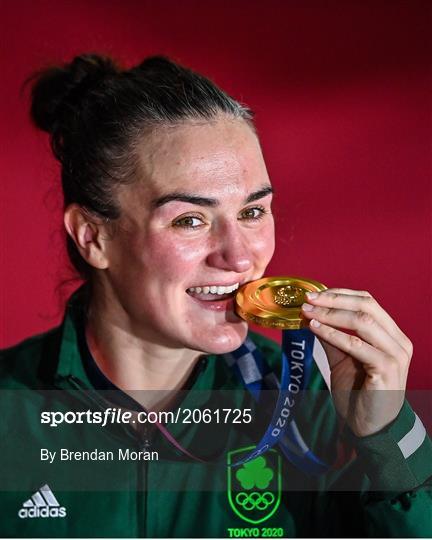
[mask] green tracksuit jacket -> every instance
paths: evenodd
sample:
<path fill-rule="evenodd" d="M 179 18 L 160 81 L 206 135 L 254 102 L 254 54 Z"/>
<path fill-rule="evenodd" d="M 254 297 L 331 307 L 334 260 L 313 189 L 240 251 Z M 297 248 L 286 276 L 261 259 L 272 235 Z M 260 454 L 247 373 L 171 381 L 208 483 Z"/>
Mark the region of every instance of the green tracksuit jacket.
<path fill-rule="evenodd" d="M 63 324 L 50 332 L 30 339 L 1 353 L 0 370 L 0 536 L 17 537 L 356 537 L 432 537 L 432 502 L 430 478 L 432 473 L 432 445 L 421 424 L 407 402 L 393 423 L 378 434 L 360 439 L 344 433 L 357 452 L 349 462 L 318 479 L 308 478 L 292 466 L 276 448 L 244 466 L 232 467 L 228 465 L 246 453 L 260 439 L 269 420 L 269 411 L 256 406 L 223 359 L 208 355 L 200 361 L 175 407 L 200 411 L 230 408 L 231 420 L 250 408 L 253 421 L 236 424 L 213 421 L 209 424 L 196 416 L 197 423 L 168 422 L 167 428 L 188 451 L 208 461 L 195 461 L 181 453 L 156 429 L 151 430 L 148 424 L 113 423 L 104 427 L 86 422 L 64 422 L 56 427 L 42 422 L 42 412 L 92 411 L 102 413 L 119 398 L 95 389 L 85 365 L 82 344 L 82 313 L 76 300 L 69 305 Z M 296 419 L 304 439 L 317 455 L 330 462 L 334 461 L 337 451 L 337 418 L 320 372 L 315 370 Z M 256 334 L 250 334 L 276 372 L 281 352 L 276 344 Z M 81 452 L 86 459 L 70 459 L 71 452 Z"/>

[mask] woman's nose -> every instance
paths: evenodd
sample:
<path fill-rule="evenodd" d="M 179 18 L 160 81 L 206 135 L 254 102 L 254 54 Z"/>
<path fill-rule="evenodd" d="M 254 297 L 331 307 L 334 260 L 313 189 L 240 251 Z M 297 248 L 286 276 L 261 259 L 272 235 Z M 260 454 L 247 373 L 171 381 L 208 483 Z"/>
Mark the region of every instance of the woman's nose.
<path fill-rule="evenodd" d="M 247 238 L 244 238 L 239 231 L 233 231 L 232 229 L 221 232 L 215 246 L 211 251 L 207 257 L 207 262 L 209 266 L 239 273 L 243 273 L 249 270 L 252 265 L 252 251 Z"/>

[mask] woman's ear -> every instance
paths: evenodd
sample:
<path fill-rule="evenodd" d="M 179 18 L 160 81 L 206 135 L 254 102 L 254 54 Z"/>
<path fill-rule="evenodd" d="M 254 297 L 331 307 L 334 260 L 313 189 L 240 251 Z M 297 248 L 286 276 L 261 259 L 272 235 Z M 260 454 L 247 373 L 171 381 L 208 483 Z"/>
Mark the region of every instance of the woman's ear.
<path fill-rule="evenodd" d="M 106 253 L 106 242 L 108 234 L 106 227 L 106 223 L 99 221 L 90 215 L 89 212 L 77 204 L 73 203 L 66 207 L 64 214 L 64 224 L 67 232 L 74 242 L 79 252 L 85 261 L 94 268 L 101 269 L 106 269 L 108 266 L 108 259 Z"/>

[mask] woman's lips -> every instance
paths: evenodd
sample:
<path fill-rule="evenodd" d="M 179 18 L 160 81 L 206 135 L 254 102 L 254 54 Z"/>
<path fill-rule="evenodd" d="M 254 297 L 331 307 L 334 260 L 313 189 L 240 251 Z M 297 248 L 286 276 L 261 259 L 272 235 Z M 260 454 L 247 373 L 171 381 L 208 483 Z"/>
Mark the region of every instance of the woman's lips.
<path fill-rule="evenodd" d="M 188 292 L 187 294 L 203 308 L 215 311 L 221 311 L 234 310 L 234 299 L 235 293 L 223 294 L 224 295 L 210 294 L 204 294 L 200 293 Z"/>

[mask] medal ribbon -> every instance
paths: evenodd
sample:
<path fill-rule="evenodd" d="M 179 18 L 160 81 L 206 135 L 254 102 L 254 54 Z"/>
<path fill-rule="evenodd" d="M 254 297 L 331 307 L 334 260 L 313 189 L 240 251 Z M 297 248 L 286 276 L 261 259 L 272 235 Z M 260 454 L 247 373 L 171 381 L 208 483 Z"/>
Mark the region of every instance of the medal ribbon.
<path fill-rule="evenodd" d="M 231 465 L 238 466 L 260 455 L 277 444 L 283 453 L 292 464 L 307 474 L 313 476 L 325 473 L 330 468 L 312 453 L 304 441 L 299 431 L 294 419 L 295 412 L 300 402 L 302 391 L 306 389 L 310 376 L 313 364 L 313 349 L 315 337 L 309 329 L 284 330 L 282 334 L 282 368 L 280 385 L 276 376 L 270 369 L 260 352 L 248 337 L 245 342 L 240 348 L 224 356 L 226 361 L 235 371 L 256 402 L 259 402 L 261 389 L 279 390 L 277 402 L 269 425 L 264 435 L 257 445 L 255 451 Z"/>

